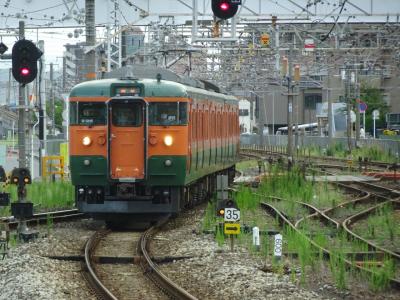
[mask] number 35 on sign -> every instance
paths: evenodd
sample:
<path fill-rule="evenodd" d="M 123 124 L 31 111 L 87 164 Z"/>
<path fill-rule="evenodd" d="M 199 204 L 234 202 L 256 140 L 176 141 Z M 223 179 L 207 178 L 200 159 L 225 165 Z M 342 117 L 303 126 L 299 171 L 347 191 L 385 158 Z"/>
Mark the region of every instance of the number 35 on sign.
<path fill-rule="evenodd" d="M 224 221 L 229 221 L 233 222 L 241 220 L 240 219 L 240 210 L 239 210 L 235 208 L 225 208 L 224 219 Z"/>

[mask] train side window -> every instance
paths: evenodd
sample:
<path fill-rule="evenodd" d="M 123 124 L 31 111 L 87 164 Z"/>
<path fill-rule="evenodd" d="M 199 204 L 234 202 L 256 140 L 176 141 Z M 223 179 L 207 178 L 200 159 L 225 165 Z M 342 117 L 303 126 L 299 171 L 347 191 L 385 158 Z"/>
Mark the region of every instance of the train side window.
<path fill-rule="evenodd" d="M 99 125 L 106 125 L 106 108 L 105 103 L 91 102 L 70 102 L 70 125 L 84 125 L 88 126 Z"/>

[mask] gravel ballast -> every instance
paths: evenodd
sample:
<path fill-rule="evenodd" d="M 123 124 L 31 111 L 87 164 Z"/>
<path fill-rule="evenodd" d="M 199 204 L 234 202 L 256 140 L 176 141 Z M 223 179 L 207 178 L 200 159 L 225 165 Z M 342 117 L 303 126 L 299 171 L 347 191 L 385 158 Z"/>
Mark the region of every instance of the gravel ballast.
<path fill-rule="evenodd" d="M 341 291 L 335 288 L 331 281 L 320 274 L 309 274 L 306 285 L 302 287 L 298 281 L 300 270 L 297 266 L 288 266 L 295 268 L 296 277 L 294 281 L 291 275 L 272 271 L 271 263 L 260 256 L 251 253 L 243 247 L 236 245 L 234 251 L 230 252 L 228 240 L 221 248 L 216 242 L 213 234 L 203 234 L 200 229 L 204 209 L 200 208 L 184 215 L 171 223 L 170 228 L 155 236 L 150 248 L 150 253 L 157 257 L 171 256 L 176 257 L 189 257 L 158 265 L 161 270 L 189 292 L 201 299 L 304 299 L 400 299 L 400 293 L 395 291 L 373 293 L 365 285 L 353 286 L 347 290 Z M 48 232 L 44 226 L 40 229 L 42 237 L 31 243 L 17 245 L 10 250 L 9 257 L 0 261 L 0 299 L 95 299 L 82 277 L 80 262 L 55 260 L 45 257 L 51 255 L 80 255 L 82 247 L 89 236 L 104 224 L 90 220 L 82 220 L 68 223 L 55 224 L 49 236 L 43 237 Z M 130 299 L 138 299 L 132 294 Z M 140 300 L 148 300 L 142 296 Z"/>

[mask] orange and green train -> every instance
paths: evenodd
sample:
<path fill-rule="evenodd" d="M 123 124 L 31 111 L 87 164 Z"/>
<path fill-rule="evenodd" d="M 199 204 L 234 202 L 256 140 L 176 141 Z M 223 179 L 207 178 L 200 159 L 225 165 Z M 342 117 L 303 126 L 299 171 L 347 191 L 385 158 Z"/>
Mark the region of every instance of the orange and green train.
<path fill-rule="evenodd" d="M 238 157 L 239 141 L 238 102 L 235 97 L 170 81 L 158 79 L 105 79 L 86 82 L 79 84 L 72 89 L 69 99 L 69 113 L 70 117 L 69 136 L 70 169 L 72 182 L 76 191 L 76 203 L 79 210 L 107 220 L 117 220 L 123 216 L 176 214 L 183 208 L 203 199 L 216 189 L 216 174 L 226 174 L 233 180 L 235 163 Z"/>

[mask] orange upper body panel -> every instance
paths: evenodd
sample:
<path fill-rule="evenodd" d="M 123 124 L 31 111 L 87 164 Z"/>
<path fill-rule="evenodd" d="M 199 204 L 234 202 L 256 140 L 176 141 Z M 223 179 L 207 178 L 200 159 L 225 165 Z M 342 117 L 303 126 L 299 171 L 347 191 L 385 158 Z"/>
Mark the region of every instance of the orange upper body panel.
<path fill-rule="evenodd" d="M 154 155 L 188 155 L 188 126 L 149 126 L 149 132 L 148 145 L 149 143 L 148 152 L 148 156 L 150 157 Z M 166 136 L 171 136 L 172 140 L 172 146 L 167 146 L 164 142 Z"/>
<path fill-rule="evenodd" d="M 97 127 L 89 126 L 70 126 L 69 131 L 69 144 L 70 146 L 69 151 L 71 156 L 78 155 L 98 155 L 102 156 L 107 157 L 107 126 L 105 125 L 103 126 L 95 126 Z M 91 144 L 87 146 L 83 145 L 83 138 L 88 136 L 91 140 Z"/>

